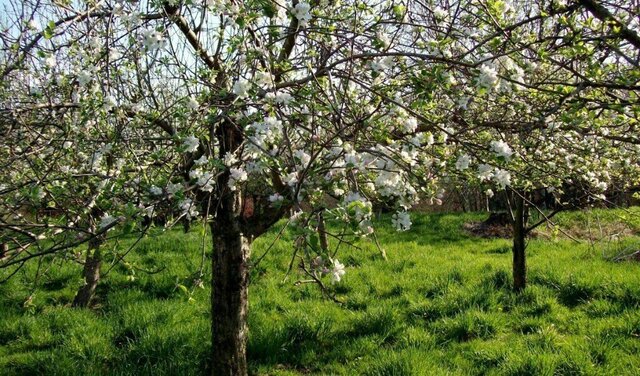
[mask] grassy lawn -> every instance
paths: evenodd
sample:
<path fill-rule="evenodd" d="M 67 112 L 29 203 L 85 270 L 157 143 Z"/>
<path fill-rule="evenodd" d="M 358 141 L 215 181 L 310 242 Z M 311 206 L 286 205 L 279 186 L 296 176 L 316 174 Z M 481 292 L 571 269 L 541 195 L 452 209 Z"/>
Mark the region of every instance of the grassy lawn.
<path fill-rule="evenodd" d="M 640 249 L 640 238 L 633 236 L 612 240 L 603 236 L 612 223 L 624 220 L 633 233 L 640 230 L 640 208 L 630 211 L 596 211 L 564 214 L 557 221 L 584 239 L 588 223 L 599 241 L 573 241 L 549 229 L 528 244 L 529 288 L 519 297 L 510 292 L 510 241 L 502 239 L 481 239 L 468 236 L 461 227 L 466 222 L 483 219 L 486 214 L 414 214 L 412 231 L 397 234 L 388 224 L 388 218 L 380 221 L 378 237 L 390 260 L 383 262 L 373 242 L 361 241 L 360 249 L 344 247 L 337 256 L 348 268 L 343 281 L 330 287 L 343 305 L 326 299 L 314 284 L 293 285 L 302 276 L 295 272 L 285 278 L 293 248 L 286 232 L 251 274 L 249 359 L 252 373 L 260 375 L 336 374 L 395 375 L 640 375 L 640 262 L 609 262 L 607 258 L 624 249 Z M 193 375 L 204 374 L 210 345 L 208 315 L 210 266 L 207 258 L 204 288 L 195 287 L 193 280 L 201 264 L 202 237 L 197 228 L 185 236 L 178 230 L 144 239 L 122 264 L 113 267 L 99 287 L 95 307 L 91 310 L 68 308 L 81 279 L 79 265 L 60 260 L 37 267 L 36 262 L 0 288 L 0 375 Z M 277 235 L 279 226 L 254 243 L 254 259 L 260 256 Z M 125 249 L 134 238 L 113 246 Z"/>

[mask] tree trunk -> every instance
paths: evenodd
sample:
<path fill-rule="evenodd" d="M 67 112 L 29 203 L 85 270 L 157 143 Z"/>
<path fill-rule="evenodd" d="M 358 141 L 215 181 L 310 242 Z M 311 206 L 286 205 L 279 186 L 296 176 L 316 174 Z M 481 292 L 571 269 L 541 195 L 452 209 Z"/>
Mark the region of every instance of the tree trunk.
<path fill-rule="evenodd" d="M 233 376 L 240 376 L 247 375 L 246 347 L 248 331 L 247 319 L 248 307 L 248 262 L 250 254 L 250 239 L 241 233 L 239 223 L 225 223 L 221 220 L 215 220 L 211 225 L 214 245 L 212 261 L 213 272 L 211 304 L 212 308 L 212 371 L 214 375 Z"/>
<path fill-rule="evenodd" d="M 182 219 L 183 229 L 183 231 L 185 234 L 189 232 L 191 229 L 191 221 L 189 218 L 188 220 L 186 216 Z"/>
<path fill-rule="evenodd" d="M 72 306 L 75 307 L 87 307 L 92 299 L 100 278 L 100 273 L 101 261 L 102 261 L 100 249 L 101 241 L 98 239 L 92 239 L 88 245 L 87 255 L 83 269 L 84 285 L 80 287 L 73 301 Z"/>
<path fill-rule="evenodd" d="M 526 288 L 526 256 L 525 252 L 526 246 L 526 232 L 525 228 L 526 224 L 526 211 L 524 199 L 518 195 L 514 195 L 516 207 L 514 212 L 513 233 L 513 286 L 514 291 L 520 292 Z"/>
<path fill-rule="evenodd" d="M 322 212 L 319 212 L 317 216 L 318 220 L 318 226 L 317 228 L 321 250 L 327 254 L 328 254 L 328 239 L 325 224 L 324 216 Z"/>

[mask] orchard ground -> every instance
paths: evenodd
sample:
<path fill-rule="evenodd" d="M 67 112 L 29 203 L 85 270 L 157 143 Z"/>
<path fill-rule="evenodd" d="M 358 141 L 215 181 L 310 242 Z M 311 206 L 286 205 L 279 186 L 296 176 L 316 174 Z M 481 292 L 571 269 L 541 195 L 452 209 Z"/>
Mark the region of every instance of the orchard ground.
<path fill-rule="evenodd" d="M 337 258 L 348 267 L 342 282 L 327 286 L 342 305 L 326 298 L 314 283 L 294 284 L 302 277 L 295 269 L 286 277 L 292 253 L 291 235 L 286 232 L 251 273 L 248 359 L 253 375 L 341 374 L 390 375 L 492 374 L 505 375 L 640 375 L 640 261 L 612 262 L 612 256 L 640 249 L 640 207 L 627 210 L 595 210 L 563 214 L 557 220 L 564 232 L 581 240 L 579 244 L 560 232 L 546 229 L 528 243 L 529 287 L 519 296 L 511 292 L 511 256 L 509 239 L 480 239 L 464 232 L 463 223 L 485 219 L 486 214 L 412 214 L 414 224 L 410 232 L 396 233 L 385 215 L 377 221 L 378 238 L 389 258 L 384 262 L 372 241 L 361 241 L 358 248 L 343 246 Z M 81 281 L 79 265 L 61 260 L 41 264 L 37 286 L 33 284 L 37 262 L 0 287 L 0 375 L 198 375 L 206 372 L 210 341 L 209 286 L 198 287 L 193 283 L 202 261 L 202 247 L 212 243 L 202 239 L 202 226 L 185 235 L 178 229 L 144 238 L 126 258 L 127 263 L 116 265 L 101 282 L 93 309 L 70 309 L 70 303 Z M 282 223 L 254 243 L 253 260 L 257 260 L 276 237 Z M 121 253 L 136 240 L 131 238 L 110 245 Z M 207 256 L 204 281 L 211 270 Z M 611 231 L 621 235 L 607 236 Z"/>

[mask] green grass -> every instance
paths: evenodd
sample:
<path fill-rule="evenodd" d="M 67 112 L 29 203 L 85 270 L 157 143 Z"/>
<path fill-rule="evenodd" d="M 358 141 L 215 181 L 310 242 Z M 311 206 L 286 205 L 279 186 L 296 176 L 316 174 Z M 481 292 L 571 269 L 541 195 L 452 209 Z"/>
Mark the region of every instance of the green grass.
<path fill-rule="evenodd" d="M 378 236 L 390 260 L 382 261 L 376 248 L 369 240 L 359 243 L 362 249 L 344 248 L 337 257 L 349 267 L 342 283 L 329 286 L 343 304 L 325 299 L 317 287 L 311 284 L 293 285 L 301 275 L 294 273 L 283 283 L 292 252 L 291 237 L 287 234 L 251 273 L 249 362 L 253 375 L 341 374 L 350 375 L 640 375 L 640 263 L 613 263 L 602 256 L 609 243 L 583 241 L 580 245 L 561 236 L 531 239 L 528 250 L 530 287 L 520 296 L 510 292 L 510 242 L 503 239 L 479 239 L 468 236 L 462 229 L 462 223 L 482 219 L 485 214 L 414 214 L 412 230 L 401 234 L 391 230 L 386 217 L 378 224 Z M 198 375 L 206 373 L 209 348 L 209 287 L 194 287 L 200 263 L 202 240 L 197 229 L 184 236 L 179 230 L 144 239 L 123 265 L 117 265 L 100 285 L 94 309 L 73 309 L 68 307 L 81 280 L 79 265 L 57 259 L 33 284 L 37 265 L 30 265 L 0 287 L 0 375 Z M 598 212 L 563 214 L 557 221 L 567 227 L 580 227 L 591 216 L 599 216 L 602 224 L 623 220 L 637 231 L 639 210 Z M 277 234 L 278 227 L 254 243 L 254 257 L 259 257 Z M 640 247 L 640 238 L 633 236 L 617 241 L 625 247 Z M 206 260 L 205 281 L 210 279 L 210 268 Z M 118 246 L 124 249 L 134 240 L 128 239 Z"/>

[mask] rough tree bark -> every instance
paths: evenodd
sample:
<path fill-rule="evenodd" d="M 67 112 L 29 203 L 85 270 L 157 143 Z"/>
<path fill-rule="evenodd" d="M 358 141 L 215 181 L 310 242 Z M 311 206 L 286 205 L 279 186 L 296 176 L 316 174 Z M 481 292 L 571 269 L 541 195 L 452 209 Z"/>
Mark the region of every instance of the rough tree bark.
<path fill-rule="evenodd" d="M 524 290 L 526 286 L 526 255 L 525 251 L 526 247 L 526 228 L 527 212 L 525 200 L 518 194 L 514 195 L 515 207 L 513 225 L 513 288 L 515 292 L 520 292 Z"/>
<path fill-rule="evenodd" d="M 212 267 L 211 320 L 212 344 L 212 375 L 235 376 L 247 375 L 246 345 L 248 332 L 247 320 L 248 302 L 248 264 L 250 253 L 250 241 L 245 223 L 242 221 L 243 213 L 243 189 L 239 187 L 233 189 L 229 186 L 230 172 L 226 171 L 217 177 L 217 203 L 212 200 L 211 212 L 214 213 L 211 223 L 213 246 Z M 224 121 L 215 129 L 219 147 L 219 155 L 221 159 L 228 153 L 235 153 L 242 143 L 243 135 L 235 125 L 228 121 Z"/>
<path fill-rule="evenodd" d="M 277 209 L 272 207 L 267 194 L 250 195 L 242 185 L 229 187 L 230 172 L 226 171 L 217 177 L 216 200 L 202 200 L 210 203 L 209 212 L 214 214 L 210 224 L 212 232 L 213 246 L 212 268 L 211 323 L 212 339 L 211 368 L 214 375 L 242 376 L 247 375 L 246 347 L 248 332 L 247 318 L 248 310 L 249 260 L 252 240 L 266 231 L 288 211 L 286 204 Z M 227 152 L 234 153 L 242 144 L 243 136 L 240 130 L 231 122 L 224 121 L 215 129 L 218 142 L 218 150 L 221 160 Z M 276 174 L 272 179 L 276 189 L 286 189 Z"/>
<path fill-rule="evenodd" d="M 93 238 L 88 244 L 87 254 L 83 270 L 84 284 L 79 289 L 73 301 L 72 306 L 75 307 L 87 307 L 90 303 L 94 295 L 95 291 L 100 279 L 100 270 L 102 259 L 100 248 L 102 241 L 98 238 Z"/>
<path fill-rule="evenodd" d="M 211 224 L 214 246 L 212 261 L 213 270 L 212 291 L 212 333 L 213 337 L 212 368 L 214 375 L 247 375 L 246 345 L 248 332 L 247 320 L 248 306 L 248 287 L 249 283 L 248 264 L 250 253 L 250 239 L 241 232 L 237 221 L 227 222 L 215 219 Z"/>

